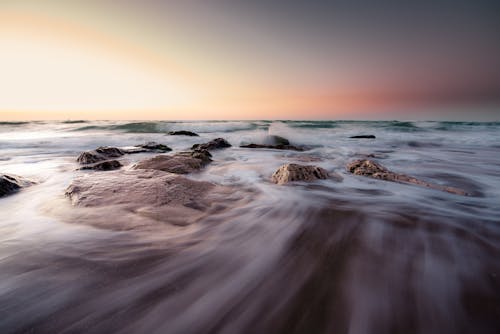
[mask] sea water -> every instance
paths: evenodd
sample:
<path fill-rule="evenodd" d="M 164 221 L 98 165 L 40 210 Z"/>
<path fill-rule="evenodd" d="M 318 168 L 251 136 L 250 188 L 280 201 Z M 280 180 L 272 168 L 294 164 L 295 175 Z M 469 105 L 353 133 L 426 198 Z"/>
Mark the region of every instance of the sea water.
<path fill-rule="evenodd" d="M 38 184 L 0 200 L 0 333 L 26 332 L 223 333 L 495 333 L 500 327 L 500 122 L 297 121 L 208 121 L 192 122 L 66 121 L 62 122 L 0 122 L 0 173 L 16 174 L 36 180 Z M 209 216 L 192 226 L 174 227 L 167 234 L 98 228 L 77 219 L 64 219 L 74 209 L 63 192 L 80 173 L 106 173 L 77 171 L 76 158 L 80 152 L 102 146 L 131 146 L 151 141 L 169 145 L 175 153 L 218 137 L 226 138 L 233 147 L 212 152 L 214 161 L 202 170 L 186 177 L 231 187 L 250 199 L 227 211 Z M 394 183 L 350 174 L 345 167 L 350 161 L 370 157 L 389 169 L 434 183 L 466 190 L 471 196 L 460 196 L 418 186 Z M 280 186 L 270 183 L 271 174 L 285 162 L 317 165 L 342 178 Z M 310 148 L 306 152 L 240 148 L 242 144 L 263 142 L 269 134 L 288 138 L 291 144 Z M 176 129 L 198 132 L 199 137 L 171 136 L 165 134 Z M 126 155 L 124 159 L 129 165 L 152 154 Z M 355 135 L 375 135 L 377 139 L 351 139 Z"/>

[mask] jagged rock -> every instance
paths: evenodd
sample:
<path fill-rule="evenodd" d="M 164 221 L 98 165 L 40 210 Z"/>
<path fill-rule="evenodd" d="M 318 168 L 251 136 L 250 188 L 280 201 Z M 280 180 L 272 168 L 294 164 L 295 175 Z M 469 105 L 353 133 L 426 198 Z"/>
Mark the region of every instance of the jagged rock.
<path fill-rule="evenodd" d="M 161 144 L 154 142 L 150 142 L 136 146 L 150 151 L 154 150 L 155 151 L 167 152 L 172 150 L 171 148 L 163 144 Z"/>
<path fill-rule="evenodd" d="M 231 147 L 231 144 L 224 139 L 222 138 L 217 138 L 215 139 L 210 141 L 210 142 L 202 144 L 196 144 L 192 146 L 193 151 L 194 150 L 209 150 L 220 149 L 224 148 Z"/>
<path fill-rule="evenodd" d="M 125 153 L 121 149 L 114 147 L 100 147 L 95 150 L 82 152 L 78 157 L 77 160 L 80 164 L 90 164 L 122 156 Z"/>
<path fill-rule="evenodd" d="M 106 161 L 100 162 L 92 165 L 88 165 L 80 168 L 80 170 L 89 170 L 108 171 L 118 169 L 122 167 L 123 166 L 119 161 L 115 160 L 108 160 Z"/>
<path fill-rule="evenodd" d="M 206 182 L 191 180 L 181 176 L 156 170 L 122 170 L 105 173 L 95 173 L 82 175 L 74 180 L 66 190 L 65 194 L 74 206 L 85 207 L 91 207 L 92 211 L 61 212 L 68 220 L 99 227 L 117 230 L 143 229 L 162 229 L 169 226 L 157 222 L 183 226 L 193 223 L 212 212 L 217 212 L 225 208 L 231 200 L 238 200 L 239 198 L 232 196 L 233 189 Z M 72 214 L 80 216 L 72 217 L 67 216 Z"/>
<path fill-rule="evenodd" d="M 199 136 L 199 135 L 195 133 L 190 131 L 181 130 L 179 131 L 171 131 L 167 133 L 170 135 L 176 135 L 193 136 Z"/>
<path fill-rule="evenodd" d="M 35 182 L 19 176 L 7 174 L 0 174 L 0 197 L 6 196 L 11 194 L 25 187 L 32 186 Z"/>
<path fill-rule="evenodd" d="M 288 183 L 294 181 L 311 181 L 319 179 L 327 179 L 329 176 L 328 172 L 324 169 L 320 167 L 314 166 L 294 164 L 285 164 L 279 168 L 276 172 L 274 172 L 271 178 L 272 182 L 280 185 Z"/>
<path fill-rule="evenodd" d="M 100 146 L 102 147 L 98 147 L 95 151 L 100 154 L 104 155 L 109 158 L 113 158 L 122 156 L 123 155 L 124 155 L 123 151 L 116 147 Z"/>
<path fill-rule="evenodd" d="M 141 161 L 132 168 L 137 169 L 152 169 L 179 174 L 187 174 L 199 170 L 213 160 L 210 159 L 211 156 L 209 152 L 205 150 L 196 150 L 198 151 L 186 152 L 182 152 L 172 155 L 159 155 L 152 158 Z"/>
<path fill-rule="evenodd" d="M 302 147 L 301 147 L 290 145 L 269 145 L 253 144 L 250 144 L 246 145 L 242 145 L 239 147 L 244 148 L 256 148 L 261 149 L 259 148 L 269 149 L 288 150 L 302 151 L 306 150 Z"/>
<path fill-rule="evenodd" d="M 359 139 L 374 139 L 377 137 L 374 135 L 357 135 L 355 136 L 351 136 L 348 138 Z"/>
<path fill-rule="evenodd" d="M 356 175 L 360 175 L 393 182 L 418 185 L 458 195 L 469 196 L 469 193 L 462 189 L 431 183 L 403 174 L 394 173 L 376 162 L 369 160 L 357 160 L 347 165 L 347 170 Z"/>

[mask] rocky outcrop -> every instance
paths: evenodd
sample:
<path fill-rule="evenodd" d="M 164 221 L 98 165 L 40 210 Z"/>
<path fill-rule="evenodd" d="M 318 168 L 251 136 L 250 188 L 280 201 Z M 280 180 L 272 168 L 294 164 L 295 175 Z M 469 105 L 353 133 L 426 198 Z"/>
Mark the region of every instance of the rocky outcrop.
<path fill-rule="evenodd" d="M 290 144 L 289 140 L 283 137 L 275 135 L 269 135 L 264 138 L 263 144 L 268 145 L 290 145 Z"/>
<path fill-rule="evenodd" d="M 320 179 L 326 179 L 330 177 L 327 171 L 321 167 L 305 165 L 293 164 L 285 164 L 272 174 L 271 181 L 280 185 L 295 181 L 312 181 Z"/>
<path fill-rule="evenodd" d="M 119 161 L 115 160 L 109 160 L 101 162 L 100 162 L 93 164 L 84 166 L 84 167 L 79 168 L 79 170 L 89 170 L 106 171 L 115 170 L 120 168 L 123 166 Z"/>
<path fill-rule="evenodd" d="M 351 136 L 348 138 L 357 139 L 374 139 L 377 137 L 374 135 L 354 135 L 356 136 Z"/>
<path fill-rule="evenodd" d="M 306 150 L 302 147 L 295 146 L 291 145 L 269 145 L 253 144 L 249 144 L 247 145 L 242 145 L 239 147 L 244 148 L 270 149 L 285 150 L 303 151 Z"/>
<path fill-rule="evenodd" d="M 103 228 L 119 230 L 158 228 L 165 228 L 166 224 L 157 224 L 160 222 L 175 225 L 188 225 L 209 214 L 223 209 L 231 199 L 232 190 L 206 182 L 191 180 L 181 176 L 156 170 L 124 170 L 105 173 L 97 173 L 82 175 L 74 180 L 66 190 L 65 194 L 74 206 L 85 207 L 91 207 L 93 211 L 76 211 L 69 213 L 65 210 L 66 219 Z M 77 215 L 77 219 L 66 216 L 70 214 Z"/>
<path fill-rule="evenodd" d="M 161 144 L 154 142 L 147 142 L 147 143 L 139 145 L 138 145 L 135 147 L 146 149 L 144 150 L 150 151 L 163 152 L 167 152 L 172 150 L 171 148 L 163 144 Z"/>
<path fill-rule="evenodd" d="M 137 169 L 149 169 L 160 170 L 166 172 L 178 174 L 187 174 L 199 170 L 207 164 L 211 162 L 211 154 L 205 150 L 194 150 L 196 151 L 182 152 L 172 155 L 159 155 L 152 158 L 141 161 L 132 168 Z"/>
<path fill-rule="evenodd" d="M 25 187 L 31 186 L 36 183 L 33 181 L 19 176 L 7 174 L 0 174 L 0 198 L 11 194 Z"/>
<path fill-rule="evenodd" d="M 181 130 L 179 131 L 172 131 L 168 132 L 168 135 L 175 135 L 192 136 L 199 136 L 198 134 L 190 131 Z"/>
<path fill-rule="evenodd" d="M 192 150 L 206 150 L 210 151 L 210 150 L 226 148 L 231 147 L 231 144 L 224 139 L 222 138 L 217 138 L 215 139 L 210 141 L 210 142 L 202 144 L 196 144 L 192 146 Z"/>
<path fill-rule="evenodd" d="M 120 157 L 126 154 L 133 154 L 138 153 L 153 152 L 160 153 L 169 151 L 173 150 L 171 148 L 165 145 L 154 142 L 147 142 L 147 143 L 135 146 L 119 148 L 115 147 L 111 147 L 103 146 L 98 148 L 94 150 L 82 152 L 77 158 L 77 162 L 84 165 L 91 164 L 95 164 L 98 162 L 106 161 L 111 159 Z M 116 163 L 111 163 L 106 166 L 116 165 Z M 84 169 L 97 169 L 95 168 L 81 168 Z"/>
<path fill-rule="evenodd" d="M 356 175 L 360 175 L 382 180 L 408 184 L 413 184 L 458 195 L 467 196 L 471 194 L 462 189 L 430 183 L 404 174 L 399 174 L 391 171 L 379 164 L 371 160 L 357 160 L 347 165 L 347 170 Z"/>
<path fill-rule="evenodd" d="M 78 157 L 77 160 L 80 164 L 91 164 L 102 161 L 122 156 L 125 154 L 121 149 L 114 147 L 100 147 L 95 150 L 82 152 Z"/>

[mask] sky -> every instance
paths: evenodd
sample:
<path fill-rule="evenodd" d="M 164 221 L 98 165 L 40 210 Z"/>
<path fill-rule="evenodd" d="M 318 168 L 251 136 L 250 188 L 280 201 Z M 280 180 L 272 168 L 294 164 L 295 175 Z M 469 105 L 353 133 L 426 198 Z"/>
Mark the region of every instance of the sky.
<path fill-rule="evenodd" d="M 500 120 L 500 2 L 481 0 L 388 1 L 222 0 L 177 1 L 143 0 L 0 0 L 0 120 L 37 119 L 198 119 L 403 119 Z"/>

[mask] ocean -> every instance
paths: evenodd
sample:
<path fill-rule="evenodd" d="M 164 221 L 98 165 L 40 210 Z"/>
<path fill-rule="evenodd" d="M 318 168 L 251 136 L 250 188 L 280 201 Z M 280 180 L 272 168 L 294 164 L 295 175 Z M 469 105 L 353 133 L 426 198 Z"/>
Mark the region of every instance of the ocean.
<path fill-rule="evenodd" d="M 500 329 L 500 122 L 370 121 L 220 121 L 181 122 L 77 121 L 0 122 L 0 172 L 34 179 L 37 184 L 0 199 L 0 333 L 48 333 L 71 332 L 102 333 L 497 333 Z M 172 147 L 171 155 L 218 137 L 226 139 L 233 147 L 211 152 L 213 162 L 186 178 L 227 187 L 233 193 L 224 207 L 190 224 L 165 226 L 160 229 L 141 228 L 140 222 L 127 229 L 128 216 L 110 206 L 105 214 L 126 228 L 100 226 L 93 207 L 74 207 L 64 193 L 75 178 L 109 171 L 80 171 L 76 158 L 81 152 L 103 146 L 125 147 L 153 141 Z M 435 184 L 465 189 L 467 197 L 424 187 L 381 180 L 350 174 L 345 167 L 349 162 L 368 157 L 391 170 Z M 271 175 L 285 162 L 320 166 L 337 178 L 280 185 L 270 182 Z M 243 144 L 262 143 L 269 134 L 285 137 L 293 144 L 309 148 L 305 151 L 240 148 Z M 125 170 L 153 153 L 130 154 L 122 158 Z M 199 137 L 165 135 L 177 129 L 198 132 Z M 353 139 L 357 135 L 375 135 L 376 139 Z"/>

